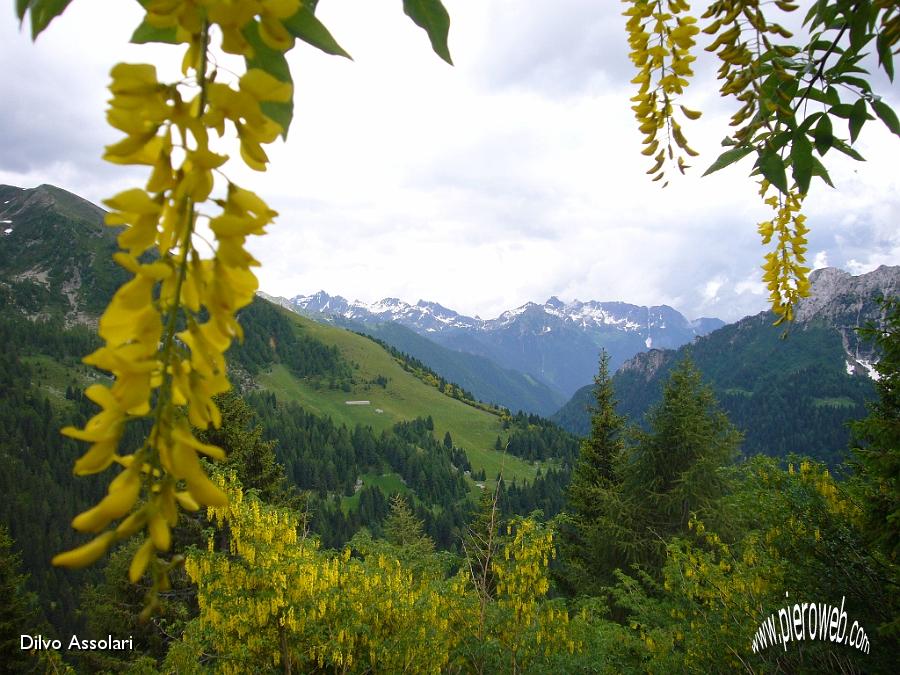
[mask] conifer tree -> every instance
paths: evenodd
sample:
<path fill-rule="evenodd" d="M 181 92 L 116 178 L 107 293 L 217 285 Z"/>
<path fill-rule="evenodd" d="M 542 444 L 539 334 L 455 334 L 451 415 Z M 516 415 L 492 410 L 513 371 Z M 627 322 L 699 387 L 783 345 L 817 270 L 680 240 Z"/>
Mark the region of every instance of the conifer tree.
<path fill-rule="evenodd" d="M 573 470 L 567 493 L 570 512 L 560 518 L 560 542 L 561 556 L 559 583 L 574 594 L 598 595 L 604 585 L 613 582 L 612 571 L 626 561 L 618 554 L 617 543 L 628 534 L 620 530 L 622 503 L 616 469 L 625 449 L 624 437 L 625 421 L 615 410 L 616 404 L 609 368 L 609 355 L 605 350 L 601 352 L 598 373 L 594 379 L 595 404 L 591 408 L 591 435 L 581 442 L 579 457 Z"/>
<path fill-rule="evenodd" d="M 283 466 L 278 462 L 275 453 L 276 442 L 265 440 L 262 435 L 263 431 L 252 408 L 237 393 L 229 392 L 216 397 L 216 403 L 221 411 L 222 423 L 218 429 L 211 428 L 197 433 L 199 439 L 222 448 L 227 452 L 227 459 L 222 465 L 224 471 L 233 470 L 246 489 L 257 489 L 262 500 L 275 504 L 285 504 L 289 499 Z"/>
<path fill-rule="evenodd" d="M 420 559 L 434 551 L 434 543 L 424 532 L 423 522 L 416 517 L 404 496 L 397 494 L 391 498 L 391 510 L 385 521 L 384 528 L 385 536 L 388 542 L 401 549 L 401 559 L 410 562 Z"/>
<path fill-rule="evenodd" d="M 590 498 L 590 493 L 594 487 L 613 481 L 613 466 L 618 456 L 624 449 L 623 435 L 624 419 L 616 413 L 616 402 L 609 367 L 609 354 L 604 350 L 600 354 L 599 370 L 594 379 L 594 387 L 593 391 L 595 402 L 591 409 L 591 434 L 581 442 L 579 460 L 574 467 L 568 495 L 572 509 L 585 515 L 593 509 Z"/>
<path fill-rule="evenodd" d="M 629 449 L 621 463 L 623 495 L 627 502 L 635 537 L 628 556 L 634 561 L 658 568 L 664 555 L 664 542 L 674 535 L 687 532 L 691 514 L 697 514 L 701 519 L 709 515 L 716 502 L 726 491 L 727 481 L 720 469 L 733 461 L 738 451 L 741 435 L 720 409 L 711 389 L 703 383 L 700 374 L 688 355 L 673 371 L 665 387 L 662 401 L 647 414 L 648 432 L 636 432 L 636 444 Z"/>

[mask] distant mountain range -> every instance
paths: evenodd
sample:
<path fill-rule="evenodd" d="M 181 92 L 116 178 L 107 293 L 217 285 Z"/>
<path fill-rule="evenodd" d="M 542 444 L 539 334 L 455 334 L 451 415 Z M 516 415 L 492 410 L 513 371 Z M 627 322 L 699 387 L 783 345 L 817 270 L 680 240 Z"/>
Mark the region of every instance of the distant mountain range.
<path fill-rule="evenodd" d="M 376 326 L 387 324 L 402 326 L 450 351 L 487 359 L 503 370 L 516 372 L 545 387 L 552 395 L 539 394 L 540 406 L 526 408 L 546 414 L 559 399 L 565 399 L 590 380 L 596 369 L 600 348 L 610 352 L 613 369 L 637 353 L 655 347 L 678 347 L 725 324 L 720 319 L 706 318 L 691 321 L 667 305 L 648 307 L 619 302 L 577 301 L 566 303 L 553 296 L 542 304 L 531 302 L 505 312 L 493 319 L 466 316 L 437 303 L 420 300 L 414 306 L 396 298 L 387 298 L 371 304 L 347 299 L 321 291 L 315 294 L 283 298 L 265 297 L 302 314 L 341 325 L 358 326 L 370 333 Z M 472 391 L 477 395 L 515 409 L 509 401 L 493 398 L 488 389 L 472 383 Z M 393 334 L 379 336 L 399 349 L 404 349 L 403 345 L 392 342 Z M 425 356 L 412 354 L 429 362 Z M 452 379 L 463 379 L 451 374 Z"/>
<path fill-rule="evenodd" d="M 524 314 L 546 317 L 545 333 L 560 325 L 579 328 L 586 331 L 612 328 L 623 331 L 637 333 L 644 341 L 665 340 L 672 331 L 686 331 L 692 335 L 704 334 L 725 324 L 720 319 L 702 318 L 692 322 L 669 306 L 644 307 L 621 302 L 574 301 L 566 304 L 554 295 L 542 304 L 531 302 L 503 313 L 495 319 L 484 319 L 462 315 L 435 302 L 420 300 L 413 306 L 397 298 L 386 298 L 370 304 L 357 300 L 351 302 L 340 296 L 332 296 L 323 291 L 308 296 L 298 295 L 288 300 L 293 307 L 308 313 L 342 317 L 364 323 L 381 322 L 397 322 L 421 333 L 438 333 L 459 330 L 490 332 L 501 330 L 517 322 Z"/>
<path fill-rule="evenodd" d="M 765 453 L 782 457 L 792 452 L 807 454 L 837 464 L 845 458 L 849 436 L 847 421 L 863 417 L 874 392 L 871 379 L 877 375 L 874 365 L 878 357 L 871 345 L 860 340 L 855 328 L 880 319 L 882 310 L 876 299 L 900 294 L 900 267 L 883 266 L 859 277 L 834 268 L 819 269 L 811 274 L 811 295 L 800 302 L 794 323 L 786 329 L 772 325 L 776 317 L 767 311 L 724 327 L 677 350 L 654 350 L 636 355 L 619 369 L 613 379 L 620 412 L 638 422 L 651 405 L 660 399 L 663 384 L 673 366 L 689 354 L 713 388 L 725 411 L 746 436 L 743 446 L 745 454 Z M 592 402 L 591 386 L 582 387 L 552 419 L 572 432 L 584 434 L 590 429 L 588 407 Z"/>

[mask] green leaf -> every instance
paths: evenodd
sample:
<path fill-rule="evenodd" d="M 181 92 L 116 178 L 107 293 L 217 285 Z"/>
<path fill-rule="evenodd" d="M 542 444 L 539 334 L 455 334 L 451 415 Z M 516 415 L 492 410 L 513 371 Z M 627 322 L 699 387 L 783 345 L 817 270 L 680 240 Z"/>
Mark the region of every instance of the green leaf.
<path fill-rule="evenodd" d="M 867 112 L 865 99 L 859 98 L 853 106 L 853 111 L 849 119 L 850 143 L 854 143 L 858 137 L 861 129 L 867 119 L 871 119 Z"/>
<path fill-rule="evenodd" d="M 813 175 L 819 177 L 828 185 L 833 188 L 835 187 L 825 167 L 819 159 L 812 155 L 812 163 L 813 167 L 812 172 Z"/>
<path fill-rule="evenodd" d="M 405 14 L 409 16 L 415 24 L 424 29 L 427 33 L 434 52 L 449 64 L 453 65 L 448 46 L 448 38 L 450 22 L 449 14 L 440 0 L 403 0 Z"/>
<path fill-rule="evenodd" d="M 850 43 L 852 51 L 859 51 L 872 36 L 868 31 L 869 25 L 869 19 L 871 15 L 871 6 L 869 0 L 862 0 L 854 6 L 852 14 L 850 18 Z"/>
<path fill-rule="evenodd" d="M 816 51 L 830 51 L 834 53 L 842 54 L 844 50 L 834 44 L 832 41 L 820 39 L 815 39 L 806 47 L 810 54 Z"/>
<path fill-rule="evenodd" d="M 858 161 L 865 161 L 864 157 L 846 143 L 840 139 L 834 137 L 833 142 L 833 147 L 848 156 Z"/>
<path fill-rule="evenodd" d="M 784 194 L 788 194 L 788 186 L 784 162 L 782 158 L 773 150 L 768 149 L 762 153 L 758 160 L 757 165 L 761 173 L 767 180 Z"/>
<path fill-rule="evenodd" d="M 724 168 L 740 160 L 752 152 L 753 148 L 749 146 L 740 146 L 723 152 L 705 172 L 703 176 L 708 175 Z"/>
<path fill-rule="evenodd" d="M 828 98 L 825 93 L 821 90 L 814 87 L 810 87 L 804 91 L 805 96 L 809 99 L 815 101 L 825 104 L 830 104 Z"/>
<path fill-rule="evenodd" d="M 881 100 L 873 100 L 871 105 L 876 114 L 892 133 L 900 136 L 900 123 L 897 116 L 891 108 Z"/>
<path fill-rule="evenodd" d="M 16 11 L 20 20 L 24 21 L 26 11 L 30 14 L 32 34 L 32 40 L 36 39 L 40 33 L 47 28 L 51 21 L 62 13 L 66 8 L 70 4 L 71 0 L 16 0 Z"/>
<path fill-rule="evenodd" d="M 894 76 L 894 72 L 892 48 L 890 41 L 886 33 L 882 33 L 877 36 L 876 45 L 880 64 L 887 74 L 891 82 L 893 82 Z"/>
<path fill-rule="evenodd" d="M 814 30 L 816 26 L 823 21 L 822 13 L 827 5 L 827 0 L 817 0 L 809 10 L 803 21 L 803 25 L 809 24 L 809 29 Z"/>
<path fill-rule="evenodd" d="M 821 116 L 815 128 L 813 135 L 816 149 L 820 155 L 824 155 L 832 146 L 834 140 L 832 123 L 829 116 L 826 114 Z"/>
<path fill-rule="evenodd" d="M 854 76 L 843 76 L 834 81 L 839 82 L 843 84 L 855 86 L 864 92 L 871 93 L 871 87 L 868 81 Z"/>
<path fill-rule="evenodd" d="M 790 154 L 791 158 L 792 174 L 797 187 L 801 194 L 807 194 L 811 180 L 813 167 L 812 144 L 804 132 L 796 135 L 793 141 Z"/>
<path fill-rule="evenodd" d="M 289 66 L 284 54 L 269 47 L 261 38 L 259 32 L 259 23 L 254 20 L 246 25 L 242 33 L 253 49 L 253 57 L 245 59 L 247 68 L 260 68 L 280 81 L 293 84 Z M 261 110 L 268 118 L 279 124 L 282 128 L 282 138 L 286 140 L 293 115 L 293 100 L 284 103 L 267 101 L 261 103 Z"/>
<path fill-rule="evenodd" d="M 803 121 L 798 128 L 798 132 L 799 131 L 806 134 L 810 133 L 810 130 L 815 122 L 826 114 L 822 112 L 814 112 L 806 117 Z"/>
<path fill-rule="evenodd" d="M 130 42 L 136 44 L 144 44 L 153 42 L 158 43 L 173 44 L 177 44 L 176 31 L 174 27 L 159 28 L 151 25 L 144 20 L 138 27 L 132 35 Z"/>
<path fill-rule="evenodd" d="M 298 12 L 283 22 L 284 27 L 295 37 L 328 54 L 345 57 L 352 60 L 351 56 L 341 47 L 327 29 L 319 20 L 308 7 L 302 5 Z"/>
<path fill-rule="evenodd" d="M 829 113 L 841 118 L 850 119 L 853 114 L 853 106 L 849 104 L 843 103 L 838 103 L 840 104 L 833 105 L 829 111 Z"/>

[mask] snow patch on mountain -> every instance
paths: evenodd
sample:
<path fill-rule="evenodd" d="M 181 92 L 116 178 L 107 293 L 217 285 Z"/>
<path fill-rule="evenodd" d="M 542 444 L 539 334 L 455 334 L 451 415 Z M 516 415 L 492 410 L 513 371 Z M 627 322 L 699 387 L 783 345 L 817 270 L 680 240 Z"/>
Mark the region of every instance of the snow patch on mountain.
<path fill-rule="evenodd" d="M 322 290 L 312 295 L 298 295 L 288 301 L 294 308 L 302 313 L 341 317 L 362 322 L 398 322 L 416 331 L 430 334 L 448 331 L 473 331 L 481 333 L 502 330 L 525 321 L 534 334 L 545 334 L 567 327 L 582 331 L 620 331 L 638 333 L 649 349 L 653 343 L 650 332 L 659 333 L 676 332 L 681 335 L 694 336 L 708 333 L 724 324 L 720 320 L 705 318 L 689 321 L 676 310 L 666 305 L 647 307 L 620 302 L 578 301 L 564 302 L 554 295 L 542 304 L 530 302 L 504 312 L 492 320 L 466 316 L 435 302 L 419 300 L 414 306 L 398 298 L 384 298 L 370 304 L 357 300 L 350 302 L 340 296 L 331 296 Z"/>
<path fill-rule="evenodd" d="M 868 377 L 874 381 L 878 381 L 880 378 L 880 374 L 875 368 L 875 364 L 865 359 L 861 359 L 857 362 L 866 370 Z"/>

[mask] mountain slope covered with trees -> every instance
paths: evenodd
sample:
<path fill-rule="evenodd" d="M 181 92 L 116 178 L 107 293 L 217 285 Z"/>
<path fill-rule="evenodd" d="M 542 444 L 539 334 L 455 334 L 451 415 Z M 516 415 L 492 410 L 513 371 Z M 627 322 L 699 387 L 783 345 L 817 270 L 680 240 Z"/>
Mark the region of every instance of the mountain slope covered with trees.
<path fill-rule="evenodd" d="M 637 422 L 660 397 L 663 383 L 677 363 L 688 353 L 716 394 L 727 414 L 743 434 L 742 452 L 748 456 L 762 453 L 784 458 L 792 452 L 812 456 L 835 466 L 846 460 L 850 431 L 848 423 L 866 416 L 866 405 L 874 396 L 872 345 L 857 338 L 854 330 L 870 321 L 884 321 L 878 298 L 896 296 L 900 287 L 900 268 L 885 267 L 857 278 L 835 270 L 820 270 L 812 274 L 811 296 L 799 302 L 797 321 L 787 330 L 772 325 L 776 318 L 768 311 L 722 328 L 678 350 L 648 352 L 628 361 L 613 377 L 620 413 Z M 590 388 L 583 388 L 552 418 L 573 433 L 586 434 L 589 427 Z M 798 425 L 796 420 L 806 420 L 808 424 Z"/>

